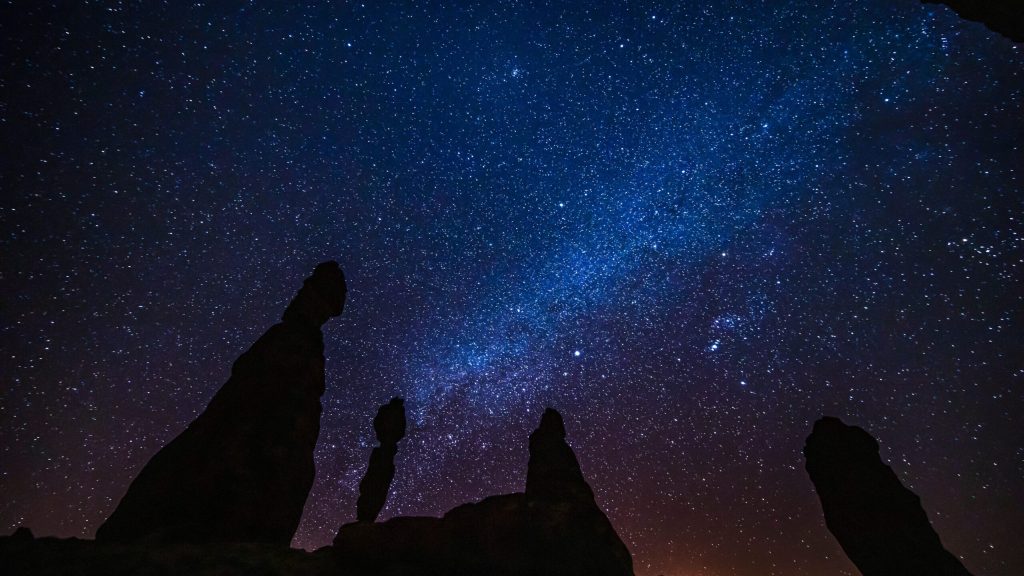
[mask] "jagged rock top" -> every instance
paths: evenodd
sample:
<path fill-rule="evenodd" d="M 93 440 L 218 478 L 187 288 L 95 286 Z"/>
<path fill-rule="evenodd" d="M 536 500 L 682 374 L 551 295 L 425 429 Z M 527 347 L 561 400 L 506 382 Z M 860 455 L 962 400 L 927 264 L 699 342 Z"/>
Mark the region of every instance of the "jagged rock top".
<path fill-rule="evenodd" d="M 566 436 L 566 432 L 563 419 L 559 412 L 551 408 L 547 408 L 542 415 L 541 421 L 535 434 L 541 434 L 564 439 Z"/>
<path fill-rule="evenodd" d="M 864 464 L 879 461 L 879 444 L 869 433 L 859 427 L 846 425 L 836 417 L 824 417 L 815 422 L 811 435 L 807 438 L 804 454 L 808 462 L 819 463 L 820 473 L 833 474 L 840 474 L 851 468 L 857 468 Z"/>
<path fill-rule="evenodd" d="M 300 323 L 319 328 L 330 318 L 338 316 L 342 314 L 347 292 L 347 288 L 344 276 L 337 262 L 329 261 L 318 265 L 311 276 L 306 279 L 302 287 L 286 309 L 282 318 L 285 323 Z"/>

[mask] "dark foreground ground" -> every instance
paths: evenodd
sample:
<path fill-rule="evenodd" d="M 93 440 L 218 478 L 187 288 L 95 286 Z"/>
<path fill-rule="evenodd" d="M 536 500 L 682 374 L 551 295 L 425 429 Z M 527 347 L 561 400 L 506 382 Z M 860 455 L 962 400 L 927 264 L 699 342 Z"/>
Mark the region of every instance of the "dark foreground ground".
<path fill-rule="evenodd" d="M 223 575 L 282 576 L 296 574 L 315 576 L 326 574 L 360 576 L 373 573 L 342 567 L 336 562 L 330 548 L 311 553 L 306 551 L 259 544 L 150 544 L 145 546 L 101 543 L 92 540 L 45 538 L 31 539 L 12 537 L 0 537 L 0 562 L 3 573 L 12 576 L 29 575 L 52 576 L 102 576 Z"/>

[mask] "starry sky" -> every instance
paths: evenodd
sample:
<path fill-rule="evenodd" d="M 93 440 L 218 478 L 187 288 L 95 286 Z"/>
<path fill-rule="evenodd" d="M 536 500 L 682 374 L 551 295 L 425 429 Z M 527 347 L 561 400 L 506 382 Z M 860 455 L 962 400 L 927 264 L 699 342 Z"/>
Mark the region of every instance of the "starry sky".
<path fill-rule="evenodd" d="M 1024 572 L 1018 529 L 1024 507 L 1024 303 L 1024 161 L 1024 54 L 1021 47 L 939 6 L 904 2 L 473 2 L 13 1 L 0 4 L 0 495 L 0 530 L 29 525 L 37 535 L 92 537 L 144 463 L 198 414 L 227 377 L 232 361 L 274 322 L 317 262 L 338 259 L 350 283 L 345 315 L 325 325 L 327 380 L 315 482 L 294 545 L 310 549 L 329 543 L 340 524 L 354 520 L 357 486 L 373 443 L 371 416 L 393 395 L 405 396 L 411 426 L 399 449 L 395 483 L 384 515 L 439 514 L 460 503 L 524 488 L 528 434 L 547 405 L 560 409 L 587 479 L 633 556 L 638 576 L 856 575 L 827 529 L 799 452 L 814 420 L 827 413 L 864 427 L 881 441 L 883 457 L 920 497 L 943 541 L 977 576 L 1008 576 Z"/>

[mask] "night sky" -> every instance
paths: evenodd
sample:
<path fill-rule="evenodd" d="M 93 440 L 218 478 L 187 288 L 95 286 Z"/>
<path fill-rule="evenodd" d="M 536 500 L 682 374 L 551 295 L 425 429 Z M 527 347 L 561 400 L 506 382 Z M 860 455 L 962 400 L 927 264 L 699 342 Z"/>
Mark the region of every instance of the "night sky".
<path fill-rule="evenodd" d="M 1024 48 L 939 6 L 914 2 L 440 2 L 4 2 L 0 9 L 0 495 L 0 531 L 28 524 L 37 535 L 92 537 L 145 462 L 194 418 L 227 379 L 232 361 L 274 323 L 318 261 L 336 259 L 346 272 L 350 292 L 344 315 L 325 325 L 327 381 L 314 487 L 293 545 L 312 549 L 329 543 L 340 524 L 354 520 L 357 486 L 373 443 L 371 417 L 393 394 L 406 397 L 411 429 L 399 447 L 395 484 L 384 515 L 441 514 L 458 503 L 524 489 L 528 436 L 548 404 L 561 410 L 585 474 L 631 553 L 639 576 L 857 574 L 825 526 L 800 450 L 815 418 L 830 413 L 877 436 L 884 458 L 920 497 L 943 541 L 978 576 L 1024 574 L 1019 532 L 1024 512 L 1024 151 Z"/>

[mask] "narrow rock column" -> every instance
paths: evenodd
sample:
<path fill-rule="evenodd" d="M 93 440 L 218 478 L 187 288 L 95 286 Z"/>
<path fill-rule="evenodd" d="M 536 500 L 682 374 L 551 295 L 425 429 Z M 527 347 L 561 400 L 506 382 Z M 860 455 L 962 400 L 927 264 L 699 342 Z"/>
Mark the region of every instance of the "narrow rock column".
<path fill-rule="evenodd" d="M 575 453 L 566 441 L 566 431 L 561 414 L 552 408 L 546 408 L 538 427 L 529 436 L 529 456 L 524 504 L 526 539 L 510 547 L 512 554 L 524 550 L 532 551 L 534 566 L 522 572 L 531 574 L 591 575 L 619 576 L 633 574 L 631 554 L 596 501 L 592 490 L 586 481 Z"/>
<path fill-rule="evenodd" d="M 297 528 L 315 473 L 313 454 L 319 431 L 321 408 L 320 398 L 325 388 L 322 324 L 342 313 L 346 292 L 345 280 L 337 262 L 320 263 L 282 315 L 284 321 L 273 326 L 234 363 L 229 380 L 219 390 L 203 413 L 146 464 L 110 517 L 96 532 L 98 541 L 125 541 L 143 538 L 182 542 L 259 542 L 288 546 Z"/>
<path fill-rule="evenodd" d="M 559 412 L 551 408 L 544 410 L 539 427 L 529 436 L 529 457 L 526 487 L 526 497 L 532 500 L 565 501 L 594 503 L 593 492 L 585 480 L 575 454 L 565 441 L 566 433 L 563 420 Z"/>
<path fill-rule="evenodd" d="M 403 399 L 395 397 L 387 404 L 381 406 L 373 422 L 376 436 L 381 445 L 373 449 L 367 470 L 360 484 L 360 495 L 357 502 L 357 521 L 362 522 L 374 522 L 385 504 L 390 486 L 395 473 L 394 458 L 397 452 L 397 443 L 405 435 L 406 423 Z"/>
<path fill-rule="evenodd" d="M 827 527 L 836 538 L 849 558 L 865 576 L 921 575 L 938 576 L 971 576 L 961 562 L 944 548 L 921 506 L 919 497 L 903 486 L 891 468 L 880 460 L 878 442 L 863 429 L 846 425 L 837 418 L 827 417 L 816 422 L 804 449 L 807 470 L 821 501 Z"/>

